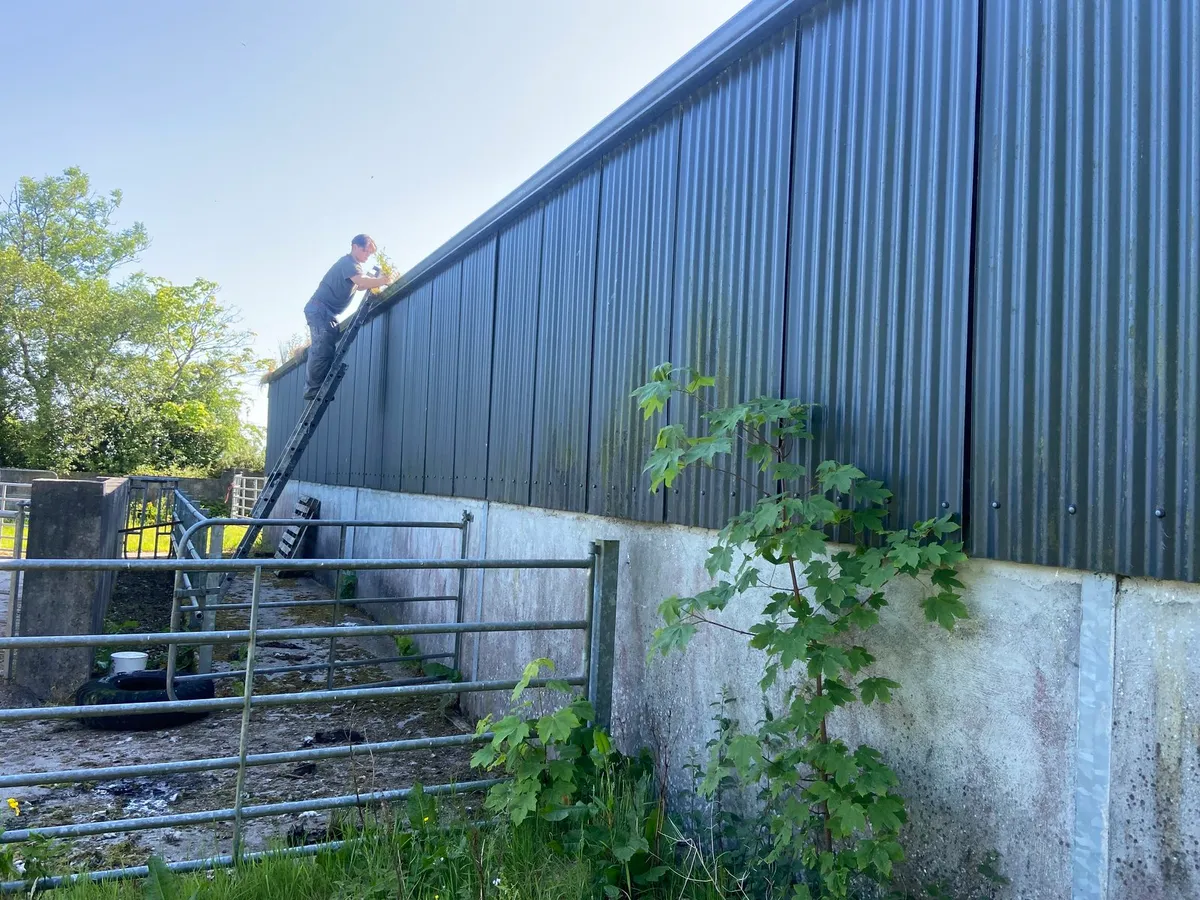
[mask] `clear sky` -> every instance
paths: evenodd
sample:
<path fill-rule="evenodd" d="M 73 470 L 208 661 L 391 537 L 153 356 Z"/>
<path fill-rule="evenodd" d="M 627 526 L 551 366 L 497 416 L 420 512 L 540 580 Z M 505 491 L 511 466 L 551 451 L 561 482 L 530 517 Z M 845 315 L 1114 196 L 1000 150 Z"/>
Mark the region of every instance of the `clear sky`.
<path fill-rule="evenodd" d="M 7 192 L 21 175 L 42 177 L 78 164 L 101 192 L 120 187 L 124 194 L 119 224 L 144 221 L 153 241 L 139 265 L 149 273 L 184 283 L 201 276 L 219 282 L 223 302 L 239 310 L 261 356 L 277 356 L 279 343 L 304 330 L 302 307 L 324 272 L 358 232 L 369 232 L 404 271 L 499 200 L 745 5 L 745 0 L 422 0 L 372 0 L 342 7 L 332 2 L 233 2 L 0 0 L 0 190 Z M 265 424 L 265 390 L 250 387 L 250 420 Z"/>

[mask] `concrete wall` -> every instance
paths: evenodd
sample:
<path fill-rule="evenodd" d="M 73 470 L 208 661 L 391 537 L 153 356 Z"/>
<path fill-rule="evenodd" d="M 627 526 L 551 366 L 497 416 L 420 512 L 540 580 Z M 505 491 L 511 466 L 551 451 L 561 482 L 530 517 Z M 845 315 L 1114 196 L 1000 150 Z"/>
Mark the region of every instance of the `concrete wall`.
<path fill-rule="evenodd" d="M 894 589 L 873 646 L 879 671 L 904 684 L 894 703 L 832 721 L 833 731 L 852 745 L 865 741 L 880 748 L 901 779 L 909 810 L 907 877 L 914 883 L 940 878 L 965 893 L 977 862 L 992 847 L 1002 853 L 1001 868 L 1013 884 L 1002 897 L 1195 898 L 1200 889 L 1200 585 L 1096 577 L 1080 572 L 977 560 L 963 567 L 971 618 L 950 635 L 924 621 L 914 585 Z M 321 498 L 323 517 L 395 518 L 458 521 L 464 508 L 473 514 L 468 551 L 473 558 L 585 556 L 592 539 L 621 541 L 613 734 L 625 751 L 647 745 L 668 762 L 674 787 L 683 794 L 690 786 L 682 766 L 701 757 L 712 732 L 712 704 L 726 688 L 739 699 L 738 716 L 751 725 L 759 715 L 762 660 L 736 635 L 715 629 L 701 632 L 685 654 L 664 661 L 645 658 L 661 598 L 696 592 L 710 583 L 702 565 L 714 533 L 700 529 L 635 523 L 477 501 L 292 483 L 281 504 L 290 506 L 299 492 Z M 581 614 L 585 586 L 583 572 L 487 571 L 466 576 L 467 619 L 566 618 Z M 464 642 L 464 670 L 484 678 L 510 678 L 531 658 L 548 654 L 572 675 L 579 667 L 580 642 L 544 635 L 486 635 Z M 450 533 L 361 532 L 347 554 L 362 557 L 457 556 Z M 444 573 L 363 574 L 359 595 L 451 593 L 456 575 Z M 383 621 L 440 621 L 451 611 L 400 604 L 372 610 Z M 760 604 L 747 600 L 728 611 L 728 624 L 750 625 Z M 318 543 L 319 555 L 336 555 L 336 531 Z M 471 701 L 471 713 L 483 712 L 486 698 Z"/>
<path fill-rule="evenodd" d="M 90 481 L 35 479 L 32 484 L 27 550 L 28 559 L 110 559 L 120 556 L 120 529 L 124 527 L 128 508 L 128 480 L 116 478 Z M 18 633 L 22 636 L 101 633 L 116 573 L 108 572 L 30 570 L 23 575 Z M 90 676 L 94 649 L 88 648 L 18 650 L 14 660 L 14 682 L 43 702 L 69 702 L 76 689 Z"/>

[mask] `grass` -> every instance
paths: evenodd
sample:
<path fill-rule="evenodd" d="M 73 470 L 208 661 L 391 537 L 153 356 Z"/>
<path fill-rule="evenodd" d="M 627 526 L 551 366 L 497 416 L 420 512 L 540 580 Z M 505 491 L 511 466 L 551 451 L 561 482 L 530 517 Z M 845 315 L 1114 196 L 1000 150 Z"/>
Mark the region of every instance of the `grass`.
<path fill-rule="evenodd" d="M 154 557 L 157 549 L 157 557 L 171 556 L 171 537 L 169 531 L 161 532 L 156 536 L 152 527 L 140 533 L 136 532 L 127 534 L 125 545 L 127 555 L 137 557 L 140 540 L 141 553 L 144 558 Z M 222 549 L 225 556 L 233 553 L 247 530 L 248 526 L 234 525 L 226 525 L 223 532 Z M 262 536 L 260 531 L 253 548 L 262 547 Z M 9 538 L 9 544 L 13 543 Z"/>
<path fill-rule="evenodd" d="M 559 831 L 542 822 L 529 821 L 520 828 L 502 827 L 412 831 L 373 829 L 339 850 L 306 857 L 277 855 L 231 870 L 160 877 L 128 882 L 78 885 L 55 892 L 54 896 L 71 900 L 136 900 L 146 897 L 186 900 L 311 900 L 363 898 L 367 900 L 459 900 L 464 897 L 491 900 L 580 900 L 603 897 L 601 865 L 589 854 L 564 848 Z M 642 900 L 674 900 L 681 897 L 704 900 L 745 896 L 705 874 L 703 868 L 682 863 L 656 884 L 635 893 Z"/>
<path fill-rule="evenodd" d="M 8 519 L 0 519 L 0 558 L 11 558 L 16 541 L 16 525 L 15 521 Z M 27 544 L 28 532 L 26 530 L 23 536 L 22 545 L 23 552 Z"/>
<path fill-rule="evenodd" d="M 719 900 L 750 897 L 741 880 L 669 823 L 660 828 L 662 806 L 645 784 L 620 775 L 613 783 L 609 799 L 588 817 L 551 823 L 532 815 L 516 827 L 506 819 L 484 826 L 469 823 L 479 815 L 465 806 L 466 797 L 436 798 L 417 793 L 401 806 L 386 806 L 372 812 L 346 811 L 333 814 L 322 832 L 348 840 L 342 848 L 307 856 L 274 854 L 234 869 L 175 875 L 152 871 L 150 878 L 100 884 L 82 883 L 56 891 L 53 896 L 67 900 L 134 900 L 146 897 L 167 900 L 351 900 L 574 900 L 635 897 L 639 900 Z M 616 848 L 626 846 L 635 835 L 645 835 L 655 849 L 632 870 Z M 659 877 L 638 884 L 638 871 L 645 873 L 653 864 Z"/>

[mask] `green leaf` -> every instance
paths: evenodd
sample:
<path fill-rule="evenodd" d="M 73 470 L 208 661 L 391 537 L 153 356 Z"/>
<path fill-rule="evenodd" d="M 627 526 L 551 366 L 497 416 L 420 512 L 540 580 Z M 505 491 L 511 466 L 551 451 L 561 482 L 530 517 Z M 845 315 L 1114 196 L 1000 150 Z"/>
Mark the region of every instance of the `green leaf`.
<path fill-rule="evenodd" d="M 771 468 L 771 473 L 774 478 L 784 481 L 794 481 L 804 479 L 807 475 L 807 468 L 801 465 L 785 463 L 777 463 Z"/>
<path fill-rule="evenodd" d="M 710 549 L 705 565 L 707 571 L 710 576 L 715 578 L 721 572 L 729 573 L 733 559 L 733 548 L 724 544 L 718 544 Z"/>
<path fill-rule="evenodd" d="M 906 568 L 915 569 L 920 566 L 921 558 L 921 549 L 913 544 L 906 543 L 896 545 L 888 554 L 888 558 L 895 563 L 898 568 L 902 569 Z"/>
<path fill-rule="evenodd" d="M 942 567 L 935 570 L 931 575 L 931 581 L 933 585 L 945 591 L 953 591 L 965 589 L 965 585 L 958 579 L 956 571 L 952 568 Z"/>
<path fill-rule="evenodd" d="M 689 623 L 676 623 L 657 628 L 653 633 L 648 655 L 653 656 L 656 652 L 665 657 L 674 651 L 683 651 L 697 631 L 697 625 Z"/>
<path fill-rule="evenodd" d="M 901 685 L 893 680 L 881 677 L 862 679 L 859 686 L 861 698 L 864 704 L 869 705 L 878 700 L 882 703 L 888 703 L 892 700 L 891 691 L 899 689 Z"/>
<path fill-rule="evenodd" d="M 826 492 L 833 490 L 839 493 L 846 494 L 850 492 L 856 480 L 865 478 L 865 473 L 853 466 L 838 463 L 827 459 L 819 465 L 817 471 L 817 478 L 822 490 Z"/>
<path fill-rule="evenodd" d="M 610 738 L 603 729 L 595 728 L 592 733 L 594 750 L 603 757 L 607 757 L 613 753 L 613 746 Z"/>
<path fill-rule="evenodd" d="M 892 492 L 883 487 L 882 482 L 863 478 L 854 485 L 854 495 L 856 499 L 871 504 L 885 504 L 893 497 Z"/>
<path fill-rule="evenodd" d="M 568 709 L 563 709 L 541 717 L 537 723 L 537 729 L 538 737 L 544 745 L 565 741 L 570 737 L 571 731 L 582 722 Z"/>
<path fill-rule="evenodd" d="M 852 674 L 855 674 L 873 663 L 876 659 L 864 647 L 858 646 L 853 646 L 846 651 L 849 662 L 848 667 Z"/>
<path fill-rule="evenodd" d="M 758 502 L 753 510 L 753 515 L 750 525 L 752 536 L 756 537 L 766 532 L 775 530 L 779 523 L 783 512 L 783 508 L 780 502 L 770 499 L 763 499 Z"/>
<path fill-rule="evenodd" d="M 751 783 L 755 773 L 763 763 L 761 744 L 757 736 L 738 734 L 730 741 L 727 751 L 727 755 L 744 783 Z"/>
<path fill-rule="evenodd" d="M 638 852 L 649 852 L 649 844 L 641 834 L 632 834 L 623 842 L 613 845 L 613 855 L 622 863 L 628 863 Z"/>
<path fill-rule="evenodd" d="M 845 838 L 857 832 L 865 830 L 867 822 L 864 810 L 857 802 L 851 799 L 844 799 L 839 803 L 831 803 L 830 810 L 829 827 L 835 838 Z"/>
<path fill-rule="evenodd" d="M 532 661 L 525 666 L 522 676 L 512 693 L 512 700 L 516 701 L 527 688 L 532 680 L 538 677 L 542 668 L 554 672 L 555 668 L 553 661 L 547 658 L 540 658 Z"/>
<path fill-rule="evenodd" d="M 892 796 L 884 796 L 877 799 L 867 809 L 868 814 L 872 827 L 877 832 L 899 832 L 905 820 L 905 814 L 903 802 L 900 798 Z"/>
<path fill-rule="evenodd" d="M 927 621 L 936 621 L 939 625 L 947 630 L 953 630 L 957 619 L 968 619 L 968 611 L 964 603 L 957 595 L 947 591 L 938 594 L 925 598 L 921 603 Z"/>

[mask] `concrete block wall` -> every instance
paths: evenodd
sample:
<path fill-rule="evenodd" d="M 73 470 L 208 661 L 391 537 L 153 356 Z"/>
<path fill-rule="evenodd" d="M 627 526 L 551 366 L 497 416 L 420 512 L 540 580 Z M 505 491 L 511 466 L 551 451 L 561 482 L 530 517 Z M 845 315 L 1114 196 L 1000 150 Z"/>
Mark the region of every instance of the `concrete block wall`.
<path fill-rule="evenodd" d="M 862 741 L 879 747 L 900 777 L 909 808 L 907 875 L 916 882 L 939 878 L 964 891 L 985 851 L 996 849 L 1012 885 L 1002 896 L 1048 898 L 1196 898 L 1200 892 L 1200 585 L 1113 578 L 1068 570 L 973 560 L 962 571 L 971 618 L 950 635 L 924 621 L 914 585 L 896 588 L 872 646 L 878 671 L 903 683 L 894 702 L 831 721 L 832 730 L 852 746 Z M 621 541 L 614 696 L 614 737 L 626 752 L 647 745 L 668 762 L 674 786 L 683 796 L 691 787 L 683 765 L 704 758 L 703 744 L 713 735 L 712 705 L 725 689 L 739 699 L 737 714 L 749 725 L 760 715 L 762 659 L 739 636 L 715 629 L 701 632 L 684 655 L 650 662 L 646 653 L 662 597 L 698 592 L 710 583 L 703 564 L 715 533 L 702 529 L 646 524 L 476 501 L 293 482 L 280 505 L 290 507 L 300 492 L 322 499 L 322 517 L 396 518 L 456 521 L 465 508 L 473 514 L 468 554 L 476 558 L 585 556 L 592 540 Z M 466 575 L 466 619 L 573 618 L 582 610 L 583 572 L 485 571 Z M 463 642 L 466 675 L 476 658 L 478 678 L 509 678 L 534 657 L 548 655 L 573 674 L 580 662 L 580 641 L 541 635 L 485 635 Z M 362 557 L 457 556 L 456 534 L 364 532 L 354 538 L 350 554 Z M 404 597 L 455 589 L 453 573 L 360 575 L 360 595 L 393 591 Z M 444 621 L 451 610 L 400 604 L 371 610 L 381 621 Z M 748 600 L 731 606 L 725 621 L 739 627 L 751 625 L 761 604 Z M 466 700 L 472 714 L 503 707 L 504 696 Z M 336 531 L 318 543 L 319 555 L 336 555 Z"/>
<path fill-rule="evenodd" d="M 128 481 L 122 477 L 86 481 L 36 479 L 32 482 L 27 549 L 28 559 L 111 559 L 120 556 L 121 530 L 125 525 L 129 499 Z M 21 609 L 17 630 L 21 636 L 101 633 L 116 573 L 110 572 L 29 570 L 23 575 Z M 15 652 L 13 681 L 42 702 L 69 702 L 75 691 L 91 674 L 93 648 L 26 649 Z"/>

